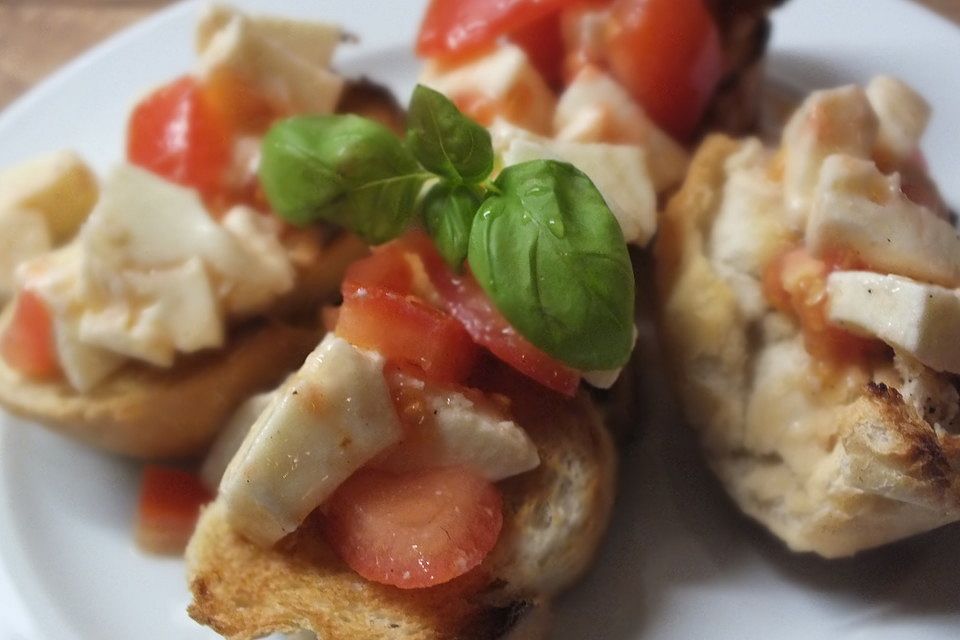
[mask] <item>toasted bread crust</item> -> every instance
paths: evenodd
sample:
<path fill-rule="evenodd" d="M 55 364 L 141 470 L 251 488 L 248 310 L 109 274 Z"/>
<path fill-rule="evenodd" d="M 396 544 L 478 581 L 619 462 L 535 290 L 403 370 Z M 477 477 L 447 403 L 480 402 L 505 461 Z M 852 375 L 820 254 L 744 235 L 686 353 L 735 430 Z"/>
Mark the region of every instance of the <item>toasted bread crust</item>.
<path fill-rule="evenodd" d="M 128 363 L 90 393 L 80 394 L 63 381 L 35 381 L 24 377 L 0 359 L 0 404 L 10 412 L 36 421 L 62 433 L 111 452 L 139 458 L 183 457 L 200 453 L 237 406 L 249 395 L 275 386 L 285 374 L 296 368 L 316 345 L 322 333 L 313 316 L 304 324 L 262 318 L 234 330 L 226 347 L 180 358 L 170 370 L 133 362 Z M 294 312 L 311 307 L 337 293 L 344 268 L 367 249 L 353 236 L 342 235 L 299 264 L 297 289 L 277 305 L 277 311 Z M 5 326 L 13 310 L 8 306 L 0 320 L 0 326 Z"/>
<path fill-rule="evenodd" d="M 519 419 L 540 449 L 542 462 L 539 468 L 500 485 L 504 493 L 504 529 L 495 551 L 480 568 L 454 581 L 428 589 L 402 590 L 365 581 L 343 564 L 322 540 L 322 516 L 317 515 L 273 549 L 261 549 L 239 536 L 227 525 L 224 506 L 217 501 L 205 510 L 187 552 L 188 576 L 194 599 L 188 610 L 192 617 L 229 638 L 241 640 L 279 631 L 312 630 L 322 638 L 416 639 L 493 639 L 505 635 L 530 607 L 545 600 L 577 578 L 586 567 L 607 524 L 613 494 L 616 460 L 611 439 L 586 395 L 569 402 L 528 395 L 529 390 L 519 389 L 510 394 Z"/>
<path fill-rule="evenodd" d="M 710 232 L 723 197 L 727 159 L 741 148 L 741 143 L 723 136 L 708 137 L 694 158 L 686 182 L 663 213 L 657 247 L 661 333 L 687 420 L 699 431 L 708 462 L 743 511 L 769 528 L 794 550 L 813 551 L 827 557 L 846 556 L 960 519 L 960 436 L 927 422 L 894 388 L 876 382 L 877 371 L 853 369 L 833 383 L 818 382 L 811 359 L 791 322 L 769 308 L 761 321 L 748 318 L 729 282 L 709 256 Z M 777 402 L 788 406 L 795 398 L 810 398 L 810 420 L 800 425 L 800 415 L 777 413 Z"/>

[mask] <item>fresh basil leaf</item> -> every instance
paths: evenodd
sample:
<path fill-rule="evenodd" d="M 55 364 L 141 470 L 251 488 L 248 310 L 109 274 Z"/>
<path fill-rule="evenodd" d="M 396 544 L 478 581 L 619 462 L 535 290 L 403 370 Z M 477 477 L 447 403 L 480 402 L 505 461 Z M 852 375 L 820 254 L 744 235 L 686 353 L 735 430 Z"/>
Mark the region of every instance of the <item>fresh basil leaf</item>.
<path fill-rule="evenodd" d="M 494 183 L 500 193 L 489 196 L 480 207 L 472 226 L 468 258 L 473 274 L 504 316 L 527 339 L 553 357 L 582 370 L 612 369 L 626 364 L 633 347 L 634 277 L 622 231 L 598 190 L 587 176 L 570 164 L 547 160 L 537 160 L 505 168 Z"/>
<path fill-rule="evenodd" d="M 382 243 L 401 234 L 415 213 L 415 202 L 425 181 L 430 175 L 423 171 L 399 139 L 385 127 L 373 121 L 352 115 L 328 115 L 295 117 L 279 122 L 270 129 L 263 142 L 260 170 L 261 183 L 272 207 L 281 217 L 294 224 L 305 225 L 320 220 L 336 223 L 356 233 L 373 245 Z"/>
<path fill-rule="evenodd" d="M 488 177 L 492 170 L 494 156 L 490 134 L 485 128 L 463 115 L 450 100 L 440 93 L 419 84 L 414 90 L 408 113 L 407 142 L 417 159 L 425 168 L 454 182 L 479 183 Z"/>
<path fill-rule="evenodd" d="M 458 272 L 462 270 L 463 262 L 467 257 L 470 233 L 473 220 L 481 203 L 480 197 L 470 187 L 442 182 L 432 187 L 423 201 L 422 210 L 423 222 L 437 249 L 451 268 Z"/>

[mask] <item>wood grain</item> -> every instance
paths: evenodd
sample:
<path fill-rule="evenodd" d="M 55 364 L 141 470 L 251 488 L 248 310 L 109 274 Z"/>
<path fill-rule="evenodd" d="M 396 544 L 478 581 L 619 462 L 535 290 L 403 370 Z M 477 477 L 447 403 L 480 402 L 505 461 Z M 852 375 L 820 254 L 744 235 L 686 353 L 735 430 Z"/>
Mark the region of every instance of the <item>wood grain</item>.
<path fill-rule="evenodd" d="M 117 31 L 169 4 L 171 0 L 0 0 L 0 109 L 70 59 Z M 960 23 L 960 0 L 916 0 L 932 9 Z"/>

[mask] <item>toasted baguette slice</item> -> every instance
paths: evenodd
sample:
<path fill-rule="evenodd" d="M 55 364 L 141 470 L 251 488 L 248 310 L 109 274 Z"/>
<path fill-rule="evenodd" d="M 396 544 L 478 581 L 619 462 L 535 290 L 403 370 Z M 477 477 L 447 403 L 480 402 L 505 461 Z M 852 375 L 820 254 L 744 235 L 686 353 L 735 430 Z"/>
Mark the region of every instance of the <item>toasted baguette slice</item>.
<path fill-rule="evenodd" d="M 274 319 L 258 319 L 234 330 L 225 347 L 180 358 L 170 370 L 134 362 L 128 363 L 90 393 L 81 394 L 62 381 L 36 381 L 24 377 L 0 359 L 0 405 L 11 412 L 108 451 L 139 458 L 183 457 L 200 453 L 240 402 L 251 394 L 274 386 L 290 371 L 298 367 L 322 335 L 314 314 L 303 325 Z M 289 312 L 314 307 L 319 301 L 336 295 L 345 267 L 367 250 L 361 241 L 343 233 L 321 248 L 314 246 L 309 260 L 299 260 L 297 288 L 276 307 Z M 8 324 L 13 308 L 9 305 L 0 318 L 0 330 Z"/>
<path fill-rule="evenodd" d="M 722 201 L 728 160 L 746 144 L 719 135 L 707 139 L 695 156 L 685 183 L 664 212 L 656 251 L 661 309 L 661 332 L 687 419 L 699 430 L 707 460 L 741 509 L 798 551 L 812 551 L 826 557 L 844 556 L 960 520 L 960 443 L 956 381 L 897 355 L 892 362 L 853 366 L 825 378 L 805 348 L 797 327 L 785 316 L 769 308 L 759 311 L 745 307 L 744 282 L 759 291 L 758 277 L 713 260 L 714 242 L 711 232 Z M 745 233 L 760 234 L 764 226 L 746 224 Z"/>
<path fill-rule="evenodd" d="M 510 394 L 517 422 L 523 425 L 539 448 L 542 463 L 537 469 L 499 484 L 504 494 L 504 527 L 496 548 L 481 567 L 452 582 L 427 589 L 403 590 L 367 582 L 345 566 L 323 541 L 321 516 L 317 515 L 271 550 L 260 548 L 240 537 L 227 523 L 224 505 L 217 501 L 205 509 L 187 551 L 188 576 L 193 599 L 188 611 L 193 618 L 231 639 L 255 638 L 273 632 L 314 631 L 320 638 L 413 639 L 489 639 L 502 637 L 532 610 L 541 611 L 548 598 L 574 581 L 587 568 L 609 519 L 614 489 L 616 459 L 613 445 L 596 409 L 585 394 L 571 401 L 561 401 L 522 384 Z"/>

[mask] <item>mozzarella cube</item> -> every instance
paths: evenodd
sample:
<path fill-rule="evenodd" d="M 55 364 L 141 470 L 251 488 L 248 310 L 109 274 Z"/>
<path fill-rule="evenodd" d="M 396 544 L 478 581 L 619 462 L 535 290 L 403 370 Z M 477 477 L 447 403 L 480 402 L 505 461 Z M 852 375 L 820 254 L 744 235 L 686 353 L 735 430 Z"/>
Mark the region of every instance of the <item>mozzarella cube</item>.
<path fill-rule="evenodd" d="M 220 485 L 220 493 L 227 506 L 228 518 L 235 529 L 255 543 L 270 546 L 296 529 L 309 514 L 326 500 L 341 483 L 380 452 L 400 441 L 403 431 L 383 375 L 383 360 L 379 355 L 359 350 L 332 334 L 328 334 L 298 372 L 286 382 L 251 428 L 239 451 L 228 467 Z"/>
<path fill-rule="evenodd" d="M 507 44 L 496 48 L 490 53 L 453 67 L 436 61 L 427 61 L 420 79 L 421 83 L 449 97 L 471 116 L 487 124 L 499 117 L 522 127 L 544 134 L 549 133 L 556 103 L 556 97 L 521 48 Z"/>
<path fill-rule="evenodd" d="M 655 125 L 627 91 L 612 78 L 595 67 L 587 66 L 580 71 L 561 96 L 557 104 L 554 126 L 558 140 L 581 142 L 599 142 L 638 145 L 645 149 L 649 170 L 656 192 L 660 193 L 677 185 L 684 176 L 689 159 L 687 152 L 665 132 Z"/>
<path fill-rule="evenodd" d="M 82 255 L 79 243 L 75 241 L 57 250 L 43 254 L 21 264 L 17 269 L 16 275 L 18 283 L 21 287 L 26 285 L 41 298 L 50 310 L 53 321 L 54 338 L 59 364 L 66 379 L 73 388 L 83 393 L 90 391 L 124 363 L 124 358 L 107 350 L 82 342 L 78 333 L 82 310 L 76 302 L 76 295 L 80 288 L 79 278 Z"/>
<path fill-rule="evenodd" d="M 938 371 L 960 374 L 960 292 L 935 285 L 922 283 L 904 277 L 866 272 L 834 272 L 827 278 L 828 308 L 828 319 L 839 326 L 857 333 L 873 336 L 900 350 L 908 353 L 927 366 Z"/>
<path fill-rule="evenodd" d="M 849 250 L 873 268 L 948 286 L 960 286 L 960 235 L 952 225 L 927 209 L 908 200 L 901 191 L 898 177 L 884 176 L 871 161 L 840 155 L 828 157 L 823 164 L 806 229 L 806 245 L 817 256 L 836 248 Z"/>
<path fill-rule="evenodd" d="M 252 426 L 271 403 L 274 392 L 264 392 L 250 397 L 238 407 L 218 434 L 216 439 L 206 455 L 200 470 L 200 476 L 205 486 L 212 492 L 216 492 L 220 484 L 229 463 L 241 446 Z"/>
<path fill-rule="evenodd" d="M 230 6 L 219 4 L 211 4 L 206 7 L 198 22 L 196 32 L 196 51 L 202 55 L 216 35 L 232 22 L 239 19 L 248 22 L 257 35 L 276 43 L 280 43 L 294 55 L 312 64 L 325 67 L 330 65 L 335 49 L 347 37 L 338 25 L 314 21 L 296 20 L 267 15 L 247 15 Z"/>
<path fill-rule="evenodd" d="M 222 227 L 237 241 L 249 258 L 244 269 L 240 270 L 239 263 L 230 262 L 237 270 L 223 274 L 229 276 L 230 285 L 223 293 L 226 308 L 233 314 L 246 315 L 262 311 L 278 296 L 292 289 L 295 283 L 295 271 L 286 250 L 280 241 L 280 226 L 275 218 L 267 216 L 247 206 L 239 205 L 228 211 L 221 220 Z"/>
<path fill-rule="evenodd" d="M 133 270 L 120 274 L 122 294 L 103 307 L 88 309 L 81 318 L 79 327 L 81 340 L 88 344 L 98 346 L 113 352 L 161 366 L 171 366 L 178 351 L 186 353 L 222 346 L 225 339 L 224 323 L 204 267 L 199 258 L 195 257 L 176 267 L 142 272 Z"/>
<path fill-rule="evenodd" d="M 889 76 L 877 76 L 870 81 L 866 88 L 866 95 L 879 120 L 879 131 L 877 141 L 877 152 L 891 164 L 898 164 L 910 158 L 916 152 L 931 115 L 931 107 L 923 98 L 904 82 Z"/>
<path fill-rule="evenodd" d="M 376 468 L 396 472 L 402 472 L 446 466 L 465 466 L 493 482 L 531 470 L 539 465 L 539 456 L 535 445 L 522 428 L 489 406 L 476 402 L 460 392 L 430 386 L 417 379 L 406 377 L 403 384 L 416 386 L 424 402 L 424 420 L 396 446 L 375 463 Z"/>
<path fill-rule="evenodd" d="M 60 244 L 73 236 L 92 209 L 97 199 L 98 191 L 97 181 L 93 173 L 75 153 L 68 151 L 57 151 L 0 171 L 0 212 L 15 209 L 28 209 L 42 214 L 46 221 L 51 241 L 55 244 Z"/>
<path fill-rule="evenodd" d="M 337 27 L 319 23 L 298 23 L 285 20 L 247 17 L 244 13 L 215 6 L 201 21 L 197 34 L 200 76 L 206 79 L 223 73 L 238 77 L 251 85 L 280 112 L 326 114 L 334 112 L 345 82 L 327 68 L 334 46 L 343 38 Z"/>
<path fill-rule="evenodd" d="M 786 202 L 794 229 L 803 229 L 823 162 L 831 155 L 840 153 L 862 159 L 870 159 L 878 132 L 878 121 L 862 88 L 852 85 L 834 89 L 812 92 L 790 119 L 784 129 L 781 142 L 784 153 L 784 186 Z"/>

